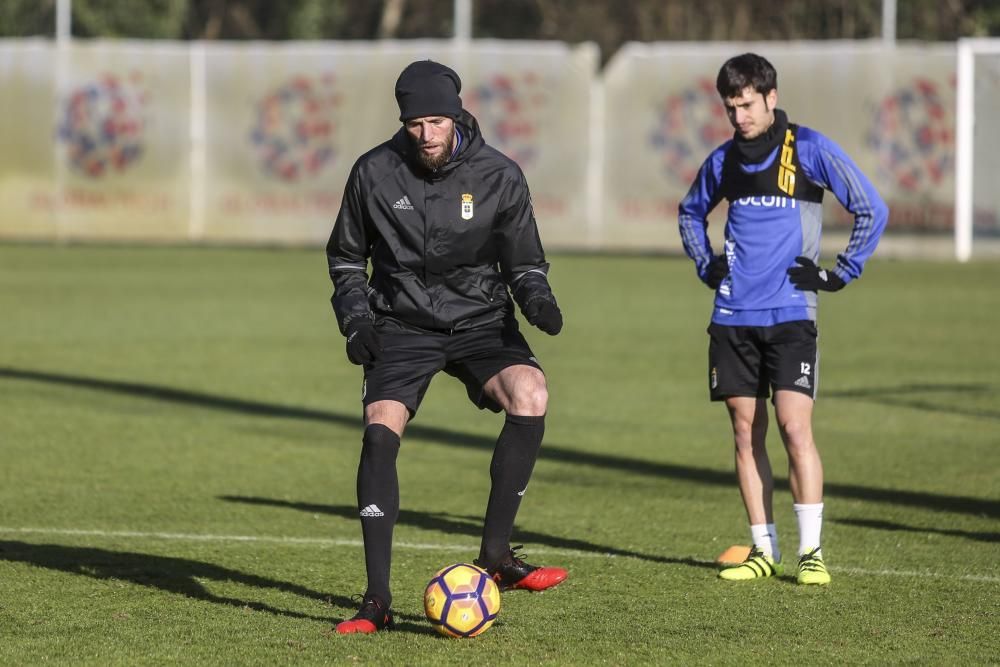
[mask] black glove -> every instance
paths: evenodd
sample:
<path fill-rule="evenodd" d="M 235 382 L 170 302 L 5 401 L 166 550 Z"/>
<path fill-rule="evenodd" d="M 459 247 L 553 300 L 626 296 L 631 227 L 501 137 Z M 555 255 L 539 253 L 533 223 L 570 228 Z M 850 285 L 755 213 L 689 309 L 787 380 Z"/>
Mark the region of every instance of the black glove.
<path fill-rule="evenodd" d="M 825 291 L 834 292 L 843 288 L 846 283 L 835 272 L 826 270 L 819 267 L 810 259 L 800 255 L 795 261 L 801 266 L 789 268 L 787 272 L 792 283 L 797 289 L 805 291 Z"/>
<path fill-rule="evenodd" d="M 711 260 L 705 273 L 704 281 L 710 288 L 714 290 L 718 288 L 724 278 L 729 275 L 729 265 L 726 255 L 720 255 Z"/>
<path fill-rule="evenodd" d="M 370 320 L 362 318 L 354 321 L 348 327 L 346 334 L 346 345 L 347 357 L 353 364 L 362 365 L 367 364 L 375 360 L 381 355 L 382 349 L 378 333 Z"/>
<path fill-rule="evenodd" d="M 562 330 L 563 322 L 561 311 L 555 302 L 543 297 L 535 297 L 527 302 L 523 308 L 523 312 L 528 323 L 548 334 L 554 336 Z"/>

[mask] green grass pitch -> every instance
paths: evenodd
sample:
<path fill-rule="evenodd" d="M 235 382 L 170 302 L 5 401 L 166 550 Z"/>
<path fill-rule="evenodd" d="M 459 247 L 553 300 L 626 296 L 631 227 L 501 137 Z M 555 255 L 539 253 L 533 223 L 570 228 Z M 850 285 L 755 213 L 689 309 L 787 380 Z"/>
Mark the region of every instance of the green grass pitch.
<path fill-rule="evenodd" d="M 551 398 L 546 440 L 514 532 L 531 561 L 568 567 L 569 581 L 545 594 L 506 593 L 497 625 L 477 640 L 441 639 L 422 616 L 421 590 L 437 568 L 475 557 L 488 488 L 490 451 L 503 419 L 469 405 L 461 385 L 444 374 L 435 380 L 398 456 L 402 503 L 393 564 L 394 605 L 401 630 L 372 637 L 330 635 L 331 625 L 351 615 L 365 579 L 355 503 L 355 473 L 360 444 L 360 371 L 347 362 L 328 302 L 330 289 L 322 250 L 3 245 L 0 251 L 0 664 L 644 664 L 979 664 L 1000 662 L 1000 357 L 995 344 L 1000 325 L 1000 264 L 872 261 L 860 282 L 820 299 L 821 384 L 814 425 L 827 476 L 824 547 L 834 580 L 827 589 L 797 587 L 790 579 L 737 584 L 717 581 L 713 559 L 726 547 L 747 542 L 747 529 L 734 478 L 728 421 L 721 406 L 707 401 L 705 366 L 710 295 L 680 258 L 553 255 L 551 278 L 567 320 L 560 337 L 526 332 L 549 377 Z M 773 432 L 770 450 L 779 485 L 775 510 L 784 552 L 794 555 L 797 541 L 783 450 Z"/>

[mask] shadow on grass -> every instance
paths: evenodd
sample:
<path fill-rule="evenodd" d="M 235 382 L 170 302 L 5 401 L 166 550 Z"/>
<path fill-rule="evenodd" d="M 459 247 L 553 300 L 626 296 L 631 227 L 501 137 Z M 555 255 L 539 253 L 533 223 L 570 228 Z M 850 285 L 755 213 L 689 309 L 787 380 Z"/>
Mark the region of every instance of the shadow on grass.
<path fill-rule="evenodd" d="M 908 384 L 890 387 L 870 387 L 862 389 L 853 389 L 829 391 L 823 392 L 823 398 L 856 400 L 893 407 L 900 407 L 927 412 L 933 412 L 996 420 L 1000 420 L 1000 411 L 942 404 L 919 396 L 930 394 L 950 394 L 954 395 L 971 394 L 979 395 L 996 391 L 993 385 L 982 383 L 975 384 Z"/>
<path fill-rule="evenodd" d="M 109 380 L 4 367 L 0 367 L 0 379 L 42 382 L 236 413 L 257 417 L 286 418 L 358 427 L 358 446 L 360 451 L 361 423 L 360 410 L 353 416 L 326 411 L 247 400 L 147 384 Z M 542 447 L 540 459 L 654 477 L 659 477 L 735 488 L 736 480 L 734 472 L 656 462 L 608 454 L 579 451 L 546 442 Z M 833 483 L 825 484 L 826 496 L 900 505 L 932 510 L 1000 517 L 1000 501 L 968 497 Z M 882 402 L 890 400 L 895 393 L 908 394 L 933 391 L 955 393 L 993 391 L 992 385 L 911 384 L 898 387 L 827 392 L 825 396 Z M 420 424 L 407 426 L 406 437 L 452 446 L 492 450 L 496 439 Z M 776 488 L 788 490 L 788 479 L 775 479 Z M 922 410 L 929 409 L 922 401 L 904 405 Z M 993 418 L 993 411 L 980 411 L 973 416 Z"/>
<path fill-rule="evenodd" d="M 352 611 L 357 608 L 358 602 L 348 597 L 325 594 L 293 583 L 263 577 L 191 559 L 82 547 L 51 544 L 36 544 L 17 541 L 0 540 L 0 561 L 18 562 L 106 581 L 121 580 L 194 599 L 237 608 L 264 612 L 279 616 L 330 623 L 335 623 L 336 619 L 276 608 L 264 603 L 216 595 L 209 591 L 201 581 L 231 582 L 259 589 L 281 591 Z"/>
<path fill-rule="evenodd" d="M 970 539 L 990 543 L 1000 542 L 1000 532 L 976 531 L 966 531 L 957 529 L 917 527 L 888 521 L 857 518 L 845 518 L 843 519 L 828 519 L 834 523 L 877 530 L 935 534 Z"/>
<path fill-rule="evenodd" d="M 715 565 L 688 558 L 675 558 L 643 553 L 571 538 L 557 537 L 533 531 L 526 531 L 515 528 L 516 541 L 531 545 L 543 545 L 554 548 L 606 555 L 628 557 L 664 564 L 676 564 L 715 569 Z M 436 531 L 449 535 L 461 535 L 479 539 L 482 534 L 482 520 L 476 517 L 466 516 L 459 517 L 443 513 L 426 513 L 401 509 L 397 524 Z M 358 508 L 353 506 L 331 505 L 288 501 L 268 498 L 237 496 L 220 496 L 220 500 L 253 505 L 286 508 L 310 513 L 330 515 L 352 520 L 358 520 Z"/>

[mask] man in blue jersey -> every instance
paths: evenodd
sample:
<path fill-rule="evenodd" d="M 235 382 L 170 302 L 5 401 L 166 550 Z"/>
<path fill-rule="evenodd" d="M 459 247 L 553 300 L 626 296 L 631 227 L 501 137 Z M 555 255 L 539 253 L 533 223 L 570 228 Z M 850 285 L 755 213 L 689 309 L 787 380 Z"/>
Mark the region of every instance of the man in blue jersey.
<path fill-rule="evenodd" d="M 799 584 L 828 584 L 830 579 L 821 548 L 824 473 L 812 431 L 812 414 L 818 379 L 816 311 L 818 291 L 836 292 L 860 276 L 887 223 L 888 209 L 868 179 L 836 143 L 812 129 L 790 123 L 784 111 L 777 109 L 777 76 L 774 67 L 762 56 L 748 53 L 727 60 L 717 76 L 717 88 L 736 133 L 709 155 L 679 208 L 679 225 L 685 252 L 694 260 L 698 277 L 716 293 L 709 333 L 709 384 L 711 400 L 725 402 L 733 428 L 738 484 L 749 520 L 753 547 L 744 563 L 720 571 L 723 580 L 740 581 L 782 575 L 783 567 L 772 510 L 773 478 L 765 444 L 768 421 L 766 400 L 773 391 L 774 415 L 789 459 L 789 479 L 800 536 L 796 577 Z M 819 267 L 822 197 L 828 189 L 855 219 L 847 247 L 829 270 Z M 722 254 L 714 253 L 707 234 L 708 214 L 725 198 L 729 206 Z"/>

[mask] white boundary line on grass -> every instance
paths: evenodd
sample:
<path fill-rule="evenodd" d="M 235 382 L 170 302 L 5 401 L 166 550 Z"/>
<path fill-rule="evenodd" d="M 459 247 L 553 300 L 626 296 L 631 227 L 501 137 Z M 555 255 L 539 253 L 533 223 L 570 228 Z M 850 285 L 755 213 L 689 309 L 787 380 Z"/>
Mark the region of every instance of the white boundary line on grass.
<path fill-rule="evenodd" d="M 183 541 L 271 543 L 294 545 L 363 547 L 363 541 L 355 539 L 287 537 L 278 536 L 226 535 L 131 531 L 118 531 L 24 527 L 20 528 L 0 526 L 0 534 L 32 534 L 78 536 L 106 538 L 135 538 Z M 873 576 L 924 577 L 993 583 L 1000 583 L 1000 577 L 995 576 L 968 574 L 949 574 L 925 571 L 915 571 L 880 569 L 876 570 L 852 567 L 829 567 L 835 572 L 852 575 Z M 394 547 L 403 549 L 449 551 L 470 551 L 475 545 L 466 545 L 396 541 Z M 587 552 L 579 550 L 541 547 L 532 549 L 532 553 L 556 553 L 575 557 L 594 558 L 628 558 L 614 554 Z M 691 559 L 696 562 L 714 565 L 714 561 Z"/>
<path fill-rule="evenodd" d="M 0 526 L 0 533 L 44 534 L 117 538 L 147 538 L 182 541 L 223 542 L 248 542 L 322 546 L 363 546 L 363 541 L 356 539 L 313 538 L 292 537 L 224 535 L 133 531 L 115 531 L 49 528 L 13 528 Z M 463 545 L 428 544 L 401 542 L 394 542 L 396 547 L 425 550 L 457 550 L 470 548 Z"/>

